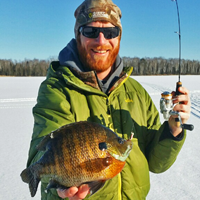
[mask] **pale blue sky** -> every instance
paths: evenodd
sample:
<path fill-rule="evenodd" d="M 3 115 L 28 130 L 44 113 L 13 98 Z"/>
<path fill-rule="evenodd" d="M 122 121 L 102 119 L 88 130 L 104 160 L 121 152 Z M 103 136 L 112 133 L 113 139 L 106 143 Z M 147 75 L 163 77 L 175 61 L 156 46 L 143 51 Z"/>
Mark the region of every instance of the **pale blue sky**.
<path fill-rule="evenodd" d="M 74 36 L 74 25 L 75 23 L 74 12 L 78 5 L 82 3 L 82 0 L 15 0 L 0 0 L 0 59 L 11 59 L 19 61 L 26 59 L 47 59 L 52 56 L 57 56 L 59 52 Z M 122 9 L 122 22 L 123 30 L 120 53 L 120 56 L 141 57 L 155 57 L 174 58 L 178 58 L 178 35 L 173 32 L 178 30 L 178 23 L 176 7 L 176 3 L 170 0 L 112 0 Z M 200 0 L 178 0 L 181 23 L 182 41 L 182 58 L 193 60 L 200 60 L 200 11 L 199 13 L 200 4 Z"/>

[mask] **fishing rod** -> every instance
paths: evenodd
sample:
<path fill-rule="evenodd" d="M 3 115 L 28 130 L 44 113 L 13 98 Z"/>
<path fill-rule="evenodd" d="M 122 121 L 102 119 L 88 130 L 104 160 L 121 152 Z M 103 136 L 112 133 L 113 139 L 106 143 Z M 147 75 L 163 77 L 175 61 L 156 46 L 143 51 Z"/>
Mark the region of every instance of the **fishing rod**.
<path fill-rule="evenodd" d="M 181 87 L 182 86 L 182 82 L 180 81 L 181 69 L 181 29 L 180 20 L 179 9 L 178 4 L 178 0 L 171 0 L 176 2 L 177 13 L 178 19 L 178 25 L 179 31 L 177 32 L 178 31 L 174 32 L 177 33 L 179 37 L 179 70 L 178 81 L 176 87 L 176 95 L 180 95 L 181 94 L 178 90 L 180 86 Z"/>
<path fill-rule="evenodd" d="M 178 79 L 180 83 L 181 66 L 181 33 L 180 18 L 179 12 L 178 1 L 176 0 L 171 0 L 173 1 L 177 2 L 176 3 L 177 10 L 178 22 L 179 31 L 178 32 L 174 32 L 178 34 L 179 38 L 179 79 Z"/>
<path fill-rule="evenodd" d="M 181 118 L 180 113 L 176 111 L 173 111 L 174 104 L 173 103 L 172 98 L 172 94 L 169 92 L 163 92 L 161 95 L 160 103 L 160 107 L 161 113 L 162 113 L 165 120 L 168 120 L 171 115 L 176 115 L 179 117 L 175 118 L 175 119 L 177 127 L 182 127 L 180 128 L 186 129 L 192 131 L 194 128 L 195 127 L 191 124 L 183 124 Z M 182 82 L 180 81 L 181 69 L 181 32 L 180 17 L 179 13 L 178 0 L 171 0 L 176 2 L 177 13 L 178 19 L 178 25 L 179 29 L 178 33 L 177 31 L 174 33 L 177 33 L 179 37 L 179 68 L 178 81 L 176 84 L 176 90 L 175 95 L 177 96 L 181 94 L 183 94 L 179 92 L 179 87 L 182 87 Z"/>

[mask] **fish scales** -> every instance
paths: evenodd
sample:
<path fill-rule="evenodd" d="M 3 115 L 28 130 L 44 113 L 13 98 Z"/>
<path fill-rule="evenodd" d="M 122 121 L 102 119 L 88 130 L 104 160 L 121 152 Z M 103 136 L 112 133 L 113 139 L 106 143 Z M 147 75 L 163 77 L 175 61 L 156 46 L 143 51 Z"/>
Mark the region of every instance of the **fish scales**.
<path fill-rule="evenodd" d="M 57 166 L 57 173 L 61 182 L 65 183 L 67 179 L 67 184 L 70 184 L 71 177 L 73 180 L 74 173 L 74 169 L 76 161 L 79 157 L 78 156 L 78 152 L 73 150 L 76 149 L 76 140 L 77 134 L 72 134 L 72 130 L 70 129 L 68 129 L 66 134 L 63 129 L 62 135 L 60 136 L 67 134 L 66 135 L 65 139 L 62 140 L 61 148 L 58 148 L 59 143 L 58 145 L 53 146 L 55 151 L 59 149 L 59 151 L 57 151 L 57 158 L 59 158 L 58 161 L 59 164 Z M 60 152 L 62 152 L 62 156 L 61 157 Z"/>
<path fill-rule="evenodd" d="M 95 174 L 90 172 L 95 172 L 99 171 L 98 176 L 101 177 L 105 177 L 106 175 L 105 171 L 104 170 L 100 171 L 100 173 L 99 170 L 99 165 L 101 169 L 103 168 L 102 164 L 103 164 L 101 160 L 97 158 L 104 158 L 107 156 L 106 152 L 104 152 L 100 151 L 98 145 L 100 140 L 103 141 L 105 141 L 106 137 L 106 134 L 105 129 L 102 128 L 101 132 L 98 128 L 94 126 L 93 128 L 92 126 L 92 132 L 96 133 L 100 132 L 101 133 L 99 134 L 91 134 L 91 136 L 86 134 L 88 136 L 86 136 L 90 142 L 91 148 L 88 148 L 89 154 L 92 159 L 85 163 L 85 166 L 87 167 L 84 168 L 86 172 L 89 172 L 91 173 L 87 175 L 92 177 L 90 178 L 94 178 Z M 95 162 L 92 161 L 95 160 Z"/>
<path fill-rule="evenodd" d="M 70 134 L 67 135 L 66 140 L 61 141 L 57 140 L 55 140 L 52 151 L 57 153 L 58 154 L 54 156 L 55 167 L 56 171 L 55 173 L 54 169 L 50 169 L 53 175 L 54 173 L 58 174 L 60 180 L 61 179 L 64 184 L 66 179 L 61 178 L 66 177 L 68 173 L 71 178 L 67 180 L 68 185 L 70 181 L 72 179 L 77 175 L 75 174 L 85 173 L 85 176 L 75 180 L 77 181 L 76 182 L 72 182 L 70 183 L 75 185 L 81 181 L 87 181 L 85 178 L 91 177 L 92 179 L 93 175 L 90 171 L 96 171 L 95 169 L 99 167 L 99 163 L 97 162 L 93 163 L 87 162 L 87 164 L 79 166 L 81 162 L 82 163 L 90 158 L 94 159 L 100 157 L 100 156 L 104 157 L 101 151 L 101 155 L 100 155 L 96 153 L 96 157 L 94 157 L 94 152 L 100 151 L 97 147 L 99 146 L 94 143 L 94 141 L 98 142 L 98 138 L 96 137 L 88 137 L 88 127 L 84 127 L 85 131 L 83 131 L 84 129 L 76 130 L 75 134 Z M 70 154 L 67 147 L 71 150 L 75 149 L 77 150 L 73 153 L 75 154 Z M 57 148 L 59 143 L 62 143 L 61 148 Z M 64 152 L 64 155 L 60 156 L 60 152 Z M 64 165 L 66 170 L 61 170 L 63 169 L 62 165 Z M 68 130 L 69 134 L 71 131 L 72 130 Z M 105 174 L 100 175 L 105 177 Z M 74 173 L 74 168 L 76 168 L 76 170 Z M 91 170 L 91 166 L 95 166 L 92 168 Z M 91 134 L 90 136 L 95 136 Z M 52 164 L 50 166 L 53 168 Z M 47 171 L 49 170 L 47 167 Z M 84 154 L 81 153 L 84 152 Z M 104 136 L 105 138 L 105 133 Z M 88 142 L 85 141 L 90 141 Z M 69 161 L 70 158 L 70 163 Z M 87 169 L 84 168 L 89 168 Z"/>
<path fill-rule="evenodd" d="M 88 137 L 87 134 L 86 134 L 82 133 L 81 131 L 81 139 L 79 141 L 79 145 L 81 152 L 86 152 L 82 155 L 84 156 L 83 160 L 88 160 L 86 159 L 90 157 L 90 153 L 91 153 L 89 149 L 91 148 L 92 151 L 94 151 L 92 146 L 90 147 L 89 145 L 91 144 L 86 142 L 90 140 L 96 141 L 95 140 L 92 134 L 91 133 L 91 137 Z M 82 172 L 84 168 L 87 171 L 89 171 L 90 168 L 91 167 L 85 164 L 83 164 L 82 167 Z M 85 130 L 85 133 L 86 133 L 87 130 Z"/>
<path fill-rule="evenodd" d="M 76 173 L 77 174 L 84 173 L 85 176 L 81 177 L 80 178 L 77 182 L 83 181 L 87 181 L 87 179 L 85 178 L 91 177 L 92 179 L 93 175 L 90 171 L 94 171 L 99 165 L 96 161 L 92 166 L 92 162 L 91 164 L 90 159 L 94 159 L 99 157 L 99 154 L 95 153 L 98 152 L 100 150 L 96 148 L 99 146 L 94 142 L 98 142 L 98 138 L 93 134 L 88 135 L 89 130 L 90 131 L 93 132 L 96 130 L 91 130 L 95 128 L 86 126 L 83 128 L 79 130 L 77 128 L 76 131 L 75 137 L 73 137 L 72 141 L 68 140 L 68 141 L 70 144 L 74 144 L 76 145 L 71 147 L 76 149 L 76 153 L 75 154 L 71 156 L 71 162 L 73 170 L 75 168 L 76 168 L 76 172 L 72 171 L 73 175 Z M 88 160 L 89 158 L 89 161 L 85 164 L 84 164 L 86 160 Z M 97 165 L 92 168 L 91 170 L 91 167 L 95 164 Z M 83 163 L 81 166 L 80 163 Z M 70 162 L 66 162 L 64 163 L 68 163 Z M 83 151 L 84 153 L 84 154 L 82 153 Z M 78 157 L 78 161 L 77 159 Z"/>
<path fill-rule="evenodd" d="M 99 163 L 98 162 L 92 163 L 92 159 L 100 158 L 98 157 L 102 157 L 100 156 L 105 157 L 105 155 L 100 152 L 102 155 L 99 154 L 99 150 L 98 145 L 99 139 L 101 139 L 101 137 L 99 138 L 98 139 L 97 134 L 87 134 L 88 131 L 95 133 L 97 132 L 96 127 L 85 127 L 85 130 L 83 136 L 83 140 L 78 140 L 83 144 L 80 144 L 82 148 L 82 151 L 86 153 L 84 154 L 83 155 L 85 160 L 88 160 L 82 167 L 83 171 L 87 172 L 94 171 L 99 165 Z M 105 137 L 103 131 L 105 130 L 102 130 L 101 135 L 99 133 L 99 136 L 101 136 Z M 91 176 L 94 174 L 90 173 L 92 174 L 90 174 L 86 176 Z M 91 159 L 89 159 L 89 161 L 88 158 L 92 158 Z M 88 143 L 86 142 L 89 141 Z M 87 145 L 84 145 L 85 144 Z"/>
<path fill-rule="evenodd" d="M 39 181 L 43 178 L 49 178 L 49 182 L 48 189 L 53 188 L 65 188 L 73 186 L 79 186 L 84 183 L 100 182 L 99 186 L 95 188 L 95 192 L 103 185 L 102 181 L 112 178 L 121 172 L 125 164 L 125 160 L 128 156 L 132 148 L 132 142 L 128 140 L 127 141 L 120 138 L 113 132 L 109 129 L 99 124 L 90 122 L 77 122 L 62 127 L 46 136 L 38 146 L 39 150 L 43 150 L 46 145 L 46 151 L 40 160 L 23 171 L 21 175 L 23 181 L 29 183 L 31 193 L 31 197 L 35 195 Z M 90 184 L 91 190 L 93 190 L 92 184 Z M 102 144 L 103 148 L 99 145 Z M 32 181 L 34 178 L 37 180 Z"/>
<path fill-rule="evenodd" d="M 60 168 L 61 169 L 62 169 L 63 161 L 63 152 L 56 148 L 51 148 L 47 150 L 47 152 L 43 155 L 44 159 L 42 159 L 37 163 L 43 166 L 42 170 L 39 171 L 41 177 L 43 177 L 44 174 L 49 174 L 49 176 L 53 177 L 56 173 L 57 175 L 61 174 Z M 58 140 L 56 140 L 55 139 L 54 144 L 52 147 L 57 146 Z M 60 155 L 59 157 L 57 156 L 58 154 Z M 62 142 L 61 140 L 60 142 Z"/>

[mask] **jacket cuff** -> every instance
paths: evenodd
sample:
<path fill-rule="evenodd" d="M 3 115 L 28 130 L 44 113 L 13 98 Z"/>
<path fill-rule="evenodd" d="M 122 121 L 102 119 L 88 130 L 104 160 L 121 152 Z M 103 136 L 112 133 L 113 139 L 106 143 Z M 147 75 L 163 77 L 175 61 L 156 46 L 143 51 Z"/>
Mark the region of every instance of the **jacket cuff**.
<path fill-rule="evenodd" d="M 185 130 L 183 129 L 182 131 L 178 136 L 174 137 L 169 127 L 169 125 L 167 121 L 166 121 L 164 125 L 165 125 L 162 133 L 160 137 L 159 141 L 161 141 L 165 139 L 172 139 L 176 141 L 180 141 L 184 138 Z"/>

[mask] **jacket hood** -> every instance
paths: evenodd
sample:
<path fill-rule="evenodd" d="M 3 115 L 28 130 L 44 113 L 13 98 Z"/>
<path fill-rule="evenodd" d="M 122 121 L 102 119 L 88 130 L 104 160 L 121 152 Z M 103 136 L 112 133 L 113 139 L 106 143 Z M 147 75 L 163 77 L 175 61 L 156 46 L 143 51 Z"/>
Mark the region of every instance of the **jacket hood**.
<path fill-rule="evenodd" d="M 78 70 L 83 72 L 84 70 L 85 72 L 84 68 L 81 63 L 79 57 L 78 53 L 77 44 L 75 39 L 72 39 L 67 45 L 67 46 L 62 49 L 59 54 L 58 58 L 61 66 L 67 66 L 72 67 Z"/>

